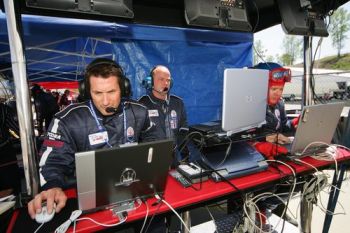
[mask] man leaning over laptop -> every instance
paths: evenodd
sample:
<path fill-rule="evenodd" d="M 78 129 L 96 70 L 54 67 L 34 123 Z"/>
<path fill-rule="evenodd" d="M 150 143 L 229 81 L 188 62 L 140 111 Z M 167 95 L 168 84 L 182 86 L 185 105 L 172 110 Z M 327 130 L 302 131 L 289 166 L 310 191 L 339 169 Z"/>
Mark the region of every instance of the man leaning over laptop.
<path fill-rule="evenodd" d="M 67 186 L 65 178 L 74 175 L 75 169 L 75 152 L 93 150 L 117 146 L 121 144 L 137 142 L 152 141 L 157 139 L 156 132 L 150 121 L 146 107 L 140 104 L 126 100 L 130 95 L 130 84 L 128 79 L 124 75 L 122 68 L 111 59 L 100 58 L 93 61 L 86 67 L 85 74 L 86 101 L 78 104 L 68 106 L 66 109 L 56 114 L 50 125 L 40 152 L 41 157 L 39 165 L 40 180 L 42 191 L 32 200 L 28 203 L 28 212 L 34 220 L 35 214 L 41 212 L 42 202 L 46 201 L 49 214 L 53 209 L 56 202 L 55 212 L 58 212 L 65 206 L 67 198 L 62 189 Z"/>

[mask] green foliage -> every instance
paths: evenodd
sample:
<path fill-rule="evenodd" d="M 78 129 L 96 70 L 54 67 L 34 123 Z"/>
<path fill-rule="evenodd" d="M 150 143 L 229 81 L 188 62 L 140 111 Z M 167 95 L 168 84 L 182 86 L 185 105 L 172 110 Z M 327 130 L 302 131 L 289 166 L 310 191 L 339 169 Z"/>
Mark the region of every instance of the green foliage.
<path fill-rule="evenodd" d="M 347 39 L 346 33 L 350 30 L 349 19 L 350 21 L 350 14 L 347 10 L 343 8 L 339 8 L 339 9 L 335 11 L 333 15 L 332 14 L 331 19 L 329 27 L 329 32 L 332 39 L 332 43 L 333 47 L 337 49 L 337 55 L 339 59 L 341 54 L 341 49 L 343 48 L 345 44 L 345 40 Z"/>
<path fill-rule="evenodd" d="M 334 56 L 326 57 L 322 59 L 315 61 L 315 63 L 314 65 L 319 68 L 330 69 L 349 70 L 350 70 L 350 54 L 345 54 L 338 57 L 339 56 Z"/>
<path fill-rule="evenodd" d="M 290 35 L 286 35 L 284 39 L 283 38 L 283 43 L 284 53 L 281 58 L 282 62 L 286 65 L 293 65 L 295 61 L 297 58 L 302 56 L 303 40 L 303 39 L 296 36 Z"/>
<path fill-rule="evenodd" d="M 294 59 L 291 54 L 290 54 L 284 53 L 286 54 L 282 54 L 280 58 L 280 62 L 281 62 L 283 66 L 288 66 L 293 65 L 293 61 Z"/>

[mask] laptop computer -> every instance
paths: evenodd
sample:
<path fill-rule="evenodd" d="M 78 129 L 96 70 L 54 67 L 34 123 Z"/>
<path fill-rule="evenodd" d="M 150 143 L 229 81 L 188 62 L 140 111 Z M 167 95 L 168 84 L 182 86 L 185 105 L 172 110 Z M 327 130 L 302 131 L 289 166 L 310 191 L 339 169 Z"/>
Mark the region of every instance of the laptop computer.
<path fill-rule="evenodd" d="M 316 105 L 305 106 L 302 111 L 300 119 L 295 134 L 294 139 L 291 144 L 283 145 L 288 148 L 291 155 L 294 156 L 305 156 L 319 153 L 325 150 L 328 146 L 324 144 L 330 144 L 332 139 L 342 112 L 345 103 L 340 102 L 338 103 L 331 103 Z M 314 142 L 321 142 L 310 145 L 304 153 L 303 151 L 308 145 Z"/>
<path fill-rule="evenodd" d="M 209 151 L 204 152 L 203 160 L 198 164 L 205 169 L 214 170 L 217 172 L 211 172 L 211 177 L 214 181 L 218 181 L 222 180 L 222 177 L 229 179 L 236 177 L 238 177 L 265 170 L 269 167 L 264 157 L 251 146 L 247 142 L 232 143 L 229 154 L 226 154 L 227 147 L 218 147 Z M 216 174 L 219 173 L 220 175 Z"/>
<path fill-rule="evenodd" d="M 209 134 L 216 134 L 219 136 L 241 132 L 254 128 L 260 127 L 265 123 L 267 98 L 268 78 L 268 70 L 250 69 L 235 69 L 231 68 L 229 69 L 225 69 L 224 73 L 223 92 L 222 121 L 207 122 L 191 126 L 191 131 L 198 131 L 206 135 Z"/>
<path fill-rule="evenodd" d="M 75 155 L 77 186 L 79 209 L 84 211 L 102 209 L 111 205 L 132 200 L 139 197 L 145 197 L 152 196 L 156 193 L 162 193 L 165 189 L 166 182 L 168 171 L 172 161 L 173 146 L 174 142 L 170 139 L 144 143 L 128 146 L 76 153 Z"/>

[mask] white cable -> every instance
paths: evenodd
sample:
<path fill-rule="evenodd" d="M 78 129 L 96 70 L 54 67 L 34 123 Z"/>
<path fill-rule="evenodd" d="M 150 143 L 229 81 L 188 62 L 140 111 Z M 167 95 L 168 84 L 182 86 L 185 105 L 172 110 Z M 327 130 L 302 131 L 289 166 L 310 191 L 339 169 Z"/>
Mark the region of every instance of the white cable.
<path fill-rule="evenodd" d="M 119 225 L 123 223 L 127 220 L 127 215 L 126 217 L 119 222 L 118 222 L 114 224 L 105 224 L 98 222 L 95 220 L 91 218 L 87 217 L 80 218 L 75 220 L 74 222 L 80 221 L 87 220 L 91 221 L 97 225 L 105 227 L 114 227 Z"/>
<path fill-rule="evenodd" d="M 45 223 L 44 221 L 43 224 L 42 222 L 40 226 L 39 224 L 39 227 L 33 232 L 36 233 L 40 230 L 40 229 Z"/>
<path fill-rule="evenodd" d="M 65 233 L 69 227 L 72 222 L 73 222 L 81 215 L 82 211 L 80 210 L 76 210 L 72 212 L 70 218 L 62 224 L 57 228 L 56 227 L 55 233 Z"/>
<path fill-rule="evenodd" d="M 215 228 L 215 232 L 218 233 L 219 233 L 217 230 L 217 225 L 215 220 L 207 205 L 205 206 L 214 224 Z"/>
<path fill-rule="evenodd" d="M 156 194 L 155 197 L 159 200 L 160 200 L 165 204 L 168 206 L 168 207 L 179 219 L 188 232 L 190 232 L 190 230 L 187 226 L 185 222 L 183 221 L 181 217 L 171 205 L 162 198 L 160 198 L 160 196 Z"/>
<path fill-rule="evenodd" d="M 140 233 L 142 233 L 147 221 L 148 216 L 149 212 L 149 208 L 147 202 L 147 201 L 144 202 L 146 206 L 146 214 L 142 227 L 140 231 Z"/>

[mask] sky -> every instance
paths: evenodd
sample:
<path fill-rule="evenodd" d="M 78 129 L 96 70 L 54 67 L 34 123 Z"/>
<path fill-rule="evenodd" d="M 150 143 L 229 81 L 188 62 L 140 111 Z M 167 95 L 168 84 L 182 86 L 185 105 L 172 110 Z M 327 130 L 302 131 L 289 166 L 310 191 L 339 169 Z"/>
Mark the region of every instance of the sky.
<path fill-rule="evenodd" d="M 282 44 L 286 34 L 284 32 L 280 24 L 275 26 L 256 33 L 254 35 L 254 40 L 261 40 L 264 49 L 266 49 L 266 57 L 270 55 L 275 56 L 277 54 L 281 55 L 283 52 L 283 48 Z M 332 46 L 332 42 L 330 36 L 323 38 L 323 41 L 316 57 L 316 59 L 322 58 L 328 56 L 337 54 L 337 50 Z M 347 36 L 348 38 L 343 49 L 342 48 L 341 53 L 350 53 L 350 31 L 348 31 Z M 313 37 L 313 49 L 315 49 L 318 41 L 321 37 Z M 341 7 L 345 8 L 350 13 L 350 2 L 348 2 Z"/>

